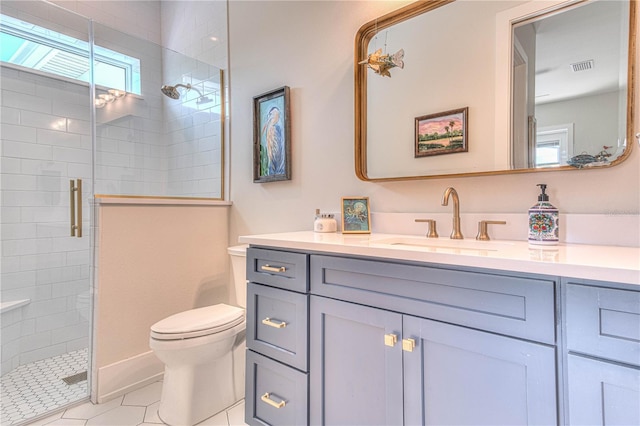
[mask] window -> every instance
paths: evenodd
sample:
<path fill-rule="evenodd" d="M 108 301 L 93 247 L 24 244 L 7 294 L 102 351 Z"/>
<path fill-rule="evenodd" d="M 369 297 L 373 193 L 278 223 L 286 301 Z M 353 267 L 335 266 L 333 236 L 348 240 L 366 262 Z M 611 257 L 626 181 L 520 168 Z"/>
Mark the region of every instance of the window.
<path fill-rule="evenodd" d="M 24 67 L 62 76 L 67 78 L 90 82 L 89 43 L 52 30 L 22 21 L 6 15 L 0 15 L 0 43 L 1 47 L 0 60 Z M 140 85 L 140 60 L 99 46 L 94 46 L 94 55 L 95 61 L 94 74 L 95 84 L 116 89 L 124 90 L 131 93 L 141 94 Z"/>
<path fill-rule="evenodd" d="M 568 159 L 573 156 L 573 124 L 563 124 L 565 125 L 552 126 L 540 128 L 536 135 L 535 156 L 535 167 L 550 167 L 566 165 Z"/>

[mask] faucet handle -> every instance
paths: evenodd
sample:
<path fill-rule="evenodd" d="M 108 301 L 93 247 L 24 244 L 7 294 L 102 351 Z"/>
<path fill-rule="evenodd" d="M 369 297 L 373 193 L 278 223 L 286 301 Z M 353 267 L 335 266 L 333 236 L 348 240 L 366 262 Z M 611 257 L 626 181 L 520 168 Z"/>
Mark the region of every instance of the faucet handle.
<path fill-rule="evenodd" d="M 437 238 L 439 237 L 436 229 L 436 220 L 432 219 L 415 219 L 415 222 L 426 222 L 428 225 L 428 227 L 426 235 L 427 238 Z"/>
<path fill-rule="evenodd" d="M 506 224 L 506 221 L 481 220 L 478 224 L 478 233 L 476 237 L 476 240 L 486 241 L 490 240 L 490 238 L 488 234 L 488 226 L 486 225 L 493 224 Z"/>

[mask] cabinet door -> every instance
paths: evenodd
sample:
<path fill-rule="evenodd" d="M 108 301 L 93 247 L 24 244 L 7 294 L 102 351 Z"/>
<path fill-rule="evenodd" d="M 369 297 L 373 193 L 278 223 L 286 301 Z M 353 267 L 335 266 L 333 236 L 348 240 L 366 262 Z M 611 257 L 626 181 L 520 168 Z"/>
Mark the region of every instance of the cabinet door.
<path fill-rule="evenodd" d="M 632 425 L 636 426 L 640 424 L 640 370 L 634 368 L 596 360 L 576 355 L 568 355 L 569 411 L 570 425 Z"/>
<path fill-rule="evenodd" d="M 412 352 L 404 351 L 404 412 L 406 425 L 547 425 L 557 424 L 555 351 L 552 347 L 415 317 L 405 316 L 403 337 L 415 340 L 415 346 Z"/>
<path fill-rule="evenodd" d="M 402 318 L 400 314 L 325 298 L 312 296 L 310 303 L 310 419 L 312 425 L 403 425 L 402 402 L 402 355 L 401 344 Z M 398 341 L 392 346 L 385 345 L 385 335 L 396 335 Z"/>

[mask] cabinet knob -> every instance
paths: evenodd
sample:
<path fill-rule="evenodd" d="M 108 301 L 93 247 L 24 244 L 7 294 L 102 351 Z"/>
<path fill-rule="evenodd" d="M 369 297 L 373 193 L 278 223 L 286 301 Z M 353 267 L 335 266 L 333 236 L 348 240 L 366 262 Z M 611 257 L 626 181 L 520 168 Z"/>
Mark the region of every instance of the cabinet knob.
<path fill-rule="evenodd" d="M 277 328 L 282 328 L 286 327 L 287 323 L 283 321 L 272 320 L 272 319 L 268 317 L 262 320 L 262 324 L 272 327 Z"/>
<path fill-rule="evenodd" d="M 278 409 L 285 407 L 286 403 L 284 400 L 279 401 L 281 402 L 276 402 L 270 398 L 270 394 L 268 392 L 261 396 L 261 400 L 271 406 Z"/>
<path fill-rule="evenodd" d="M 402 348 L 403 350 L 408 352 L 412 352 L 416 345 L 414 339 L 409 339 L 403 339 L 402 342 Z"/>
<path fill-rule="evenodd" d="M 397 342 L 397 335 L 393 334 L 385 334 L 384 337 L 384 342 L 386 346 L 394 347 Z"/>

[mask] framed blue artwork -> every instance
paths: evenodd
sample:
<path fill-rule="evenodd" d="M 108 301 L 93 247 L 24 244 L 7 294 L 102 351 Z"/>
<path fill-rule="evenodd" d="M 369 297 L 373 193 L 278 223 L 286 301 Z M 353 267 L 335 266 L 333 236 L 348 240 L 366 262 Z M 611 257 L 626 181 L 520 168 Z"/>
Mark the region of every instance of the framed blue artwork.
<path fill-rule="evenodd" d="M 254 133 L 253 182 L 260 183 L 287 180 L 291 180 L 291 152 L 289 87 L 285 86 L 253 98 L 254 108 Z"/>
<path fill-rule="evenodd" d="M 341 202 L 342 220 L 342 234 L 354 233 L 358 233 L 362 234 L 367 233 L 371 233 L 370 207 L 369 205 L 369 197 L 343 197 Z"/>

